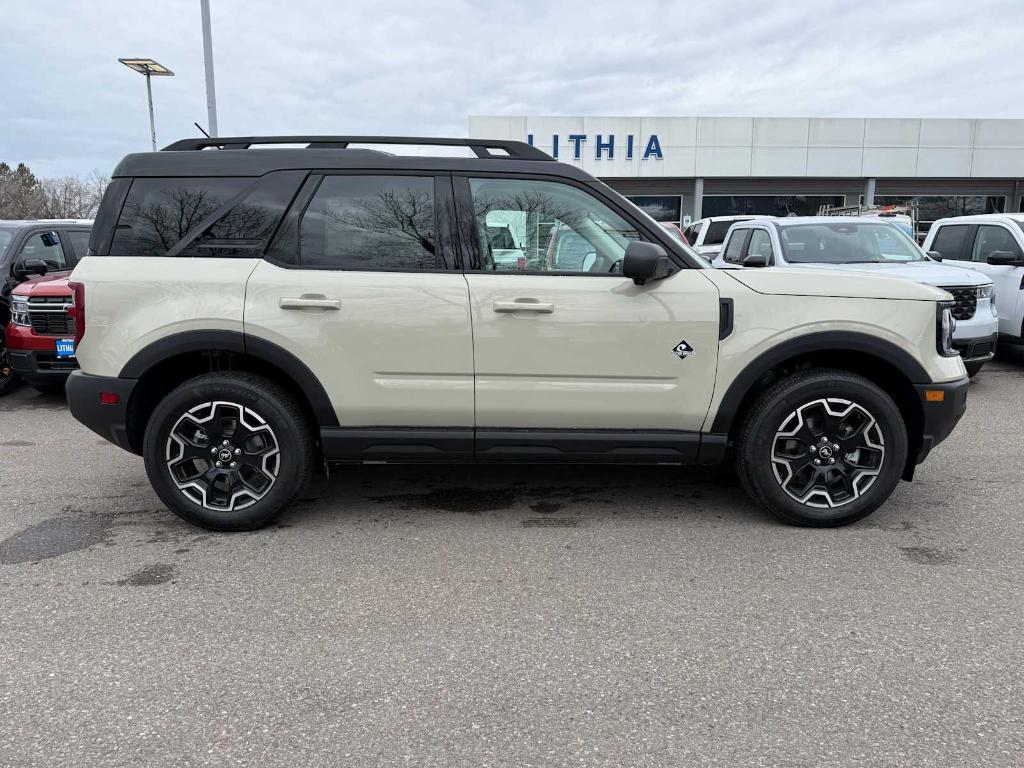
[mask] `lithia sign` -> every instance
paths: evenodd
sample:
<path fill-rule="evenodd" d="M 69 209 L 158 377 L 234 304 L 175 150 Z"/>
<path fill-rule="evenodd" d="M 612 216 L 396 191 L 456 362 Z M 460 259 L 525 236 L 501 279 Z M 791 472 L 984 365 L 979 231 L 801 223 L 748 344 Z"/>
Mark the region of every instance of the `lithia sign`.
<path fill-rule="evenodd" d="M 658 134 L 650 134 L 645 144 L 632 134 L 627 134 L 622 142 L 618 143 L 614 134 L 595 134 L 592 143 L 595 159 L 600 160 L 604 159 L 613 160 L 616 155 L 616 150 L 623 152 L 626 160 L 632 160 L 638 154 L 642 160 L 654 159 L 663 160 L 663 154 Z M 572 160 L 581 160 L 590 136 L 584 134 L 570 134 L 565 137 L 566 141 L 565 151 L 571 152 Z M 560 136 L 555 133 L 552 137 L 552 156 L 558 160 L 560 152 Z M 534 134 L 527 134 L 528 145 L 534 146 Z"/>

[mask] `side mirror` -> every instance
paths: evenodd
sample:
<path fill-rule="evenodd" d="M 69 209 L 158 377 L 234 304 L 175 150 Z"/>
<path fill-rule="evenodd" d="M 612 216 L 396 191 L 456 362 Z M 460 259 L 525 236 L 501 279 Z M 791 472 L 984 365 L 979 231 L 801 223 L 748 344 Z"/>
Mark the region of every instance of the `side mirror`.
<path fill-rule="evenodd" d="M 670 275 L 672 271 L 672 264 L 665 251 L 660 245 L 635 240 L 630 242 L 625 251 L 622 267 L 622 274 L 626 277 L 632 279 L 636 285 L 644 285 L 647 280 L 655 280 L 662 279 Z"/>
<path fill-rule="evenodd" d="M 48 266 L 42 259 L 28 259 L 15 265 L 14 272 L 15 276 L 22 280 L 26 279 L 32 275 L 46 276 L 48 270 Z"/>
<path fill-rule="evenodd" d="M 743 260 L 743 265 L 746 267 L 766 267 L 769 265 L 767 256 L 763 254 L 748 254 Z"/>
<path fill-rule="evenodd" d="M 987 258 L 987 264 L 994 265 L 1019 266 L 1024 265 L 1024 258 L 1010 251 L 994 251 L 989 254 Z"/>
<path fill-rule="evenodd" d="M 944 259 L 940 252 L 934 250 L 926 251 L 928 257 L 935 261 L 940 262 Z"/>

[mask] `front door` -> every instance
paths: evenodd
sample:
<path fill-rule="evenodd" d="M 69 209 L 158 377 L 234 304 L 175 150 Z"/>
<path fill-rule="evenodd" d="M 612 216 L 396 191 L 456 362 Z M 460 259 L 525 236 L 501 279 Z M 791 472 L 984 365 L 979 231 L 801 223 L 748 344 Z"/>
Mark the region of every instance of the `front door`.
<path fill-rule="evenodd" d="M 471 451 L 473 419 L 473 364 L 468 291 L 464 276 L 456 268 L 444 232 L 451 203 L 450 176 L 363 173 L 325 175 L 307 183 L 317 186 L 303 212 L 278 235 L 289 243 L 291 263 L 260 262 L 247 283 L 244 323 L 246 335 L 275 343 L 297 356 L 324 386 L 342 431 L 368 450 L 362 459 L 373 459 L 367 429 L 380 436 L 381 445 L 403 445 L 429 459 L 430 446 L 414 446 L 424 428 L 462 428 L 458 442 L 467 453 Z"/>
<path fill-rule="evenodd" d="M 680 268 L 669 278 L 638 286 L 621 275 L 621 261 L 629 241 L 643 236 L 624 215 L 583 187 L 548 180 L 456 177 L 462 229 L 471 258 L 467 271 L 472 309 L 476 379 L 477 454 L 485 453 L 487 430 L 661 430 L 698 431 L 706 415 L 714 384 L 718 348 L 719 306 L 717 288 L 697 269 Z M 524 254 L 516 261 L 498 259 L 489 245 L 488 230 L 505 226 Z"/>

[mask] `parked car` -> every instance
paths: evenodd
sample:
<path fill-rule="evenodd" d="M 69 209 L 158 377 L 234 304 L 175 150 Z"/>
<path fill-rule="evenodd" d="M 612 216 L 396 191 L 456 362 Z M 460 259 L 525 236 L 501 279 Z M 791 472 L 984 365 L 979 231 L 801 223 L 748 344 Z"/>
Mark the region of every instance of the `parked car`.
<path fill-rule="evenodd" d="M 63 271 L 53 275 L 27 280 L 13 289 L 11 296 L 11 320 L 7 327 L 6 338 L 10 365 L 21 379 L 40 392 L 49 394 L 63 392 L 67 378 L 78 366 L 74 354 L 75 323 L 69 312 L 72 301 L 72 293 L 68 283 L 68 271 Z"/>
<path fill-rule="evenodd" d="M 86 253 L 92 220 L 0 220 L 0 396 L 8 392 L 19 382 L 19 367 L 24 361 L 19 355 L 10 356 L 8 349 L 12 301 L 12 294 L 23 281 L 47 274 L 66 275 Z"/>
<path fill-rule="evenodd" d="M 995 283 L 995 306 L 998 313 L 1000 340 L 1014 344 L 1024 344 L 1024 213 L 1018 214 L 989 214 L 940 219 L 933 223 L 925 240 L 925 248 L 940 255 L 944 263 L 980 273 Z"/>
<path fill-rule="evenodd" d="M 725 237 L 731 225 L 738 222 L 763 219 L 770 219 L 775 217 L 759 215 L 732 215 L 703 218 L 692 223 L 684 229 L 683 234 L 684 238 L 694 249 L 698 253 L 710 261 L 720 250 Z"/>
<path fill-rule="evenodd" d="M 105 438 L 141 456 L 156 493 L 179 517 L 214 530 L 244 530 L 264 526 L 288 508 L 320 462 L 559 462 L 717 464 L 734 454 L 740 480 L 756 502 L 790 524 L 842 526 L 874 511 L 954 427 L 966 408 L 968 379 L 952 343 L 952 306 L 945 291 L 904 280 L 813 270 L 717 271 L 630 202 L 588 174 L 521 142 L 420 138 L 424 145 L 468 146 L 476 157 L 404 157 L 351 146 L 371 139 L 343 137 L 184 139 L 157 153 L 129 155 L 117 166 L 98 212 L 89 254 L 72 275 L 78 370 L 71 374 L 66 391 L 73 416 Z M 523 215 L 522 230 L 543 254 L 554 232 L 569 227 L 592 248 L 577 270 L 551 269 L 546 256 L 500 272 L 487 263 L 487 242 L 498 213 L 505 219 Z M 251 150 L 255 144 L 287 142 L 303 147 Z M 373 143 L 410 143 L 411 139 L 372 138 Z"/>
<path fill-rule="evenodd" d="M 731 269 L 770 266 L 852 271 L 904 278 L 939 287 L 953 296 L 954 346 L 962 356 L 969 375 L 973 377 L 994 354 L 998 337 L 998 322 L 993 296 L 993 282 L 983 275 L 931 258 L 898 226 L 876 217 L 789 217 L 764 221 L 737 224 L 730 231 L 723 250 L 712 262 L 716 268 Z"/>

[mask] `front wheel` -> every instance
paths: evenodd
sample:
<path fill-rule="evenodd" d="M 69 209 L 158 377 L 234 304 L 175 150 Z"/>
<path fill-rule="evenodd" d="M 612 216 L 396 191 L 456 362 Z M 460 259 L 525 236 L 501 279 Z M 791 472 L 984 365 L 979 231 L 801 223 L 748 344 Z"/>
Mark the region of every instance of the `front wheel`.
<path fill-rule="evenodd" d="M 891 398 L 873 382 L 843 370 L 819 369 L 795 374 L 776 383 L 757 400 L 742 427 L 737 444 L 739 478 L 750 496 L 768 511 L 790 524 L 819 527 L 843 526 L 869 514 L 888 499 L 902 475 L 909 447 L 903 416 Z"/>
<path fill-rule="evenodd" d="M 276 383 L 257 375 L 242 372 L 208 374 L 186 381 L 159 402 L 147 425 L 143 451 L 147 473 L 156 492 L 173 513 L 196 525 L 216 531 L 254 530 L 269 524 L 288 508 L 308 481 L 314 458 L 312 426 L 296 399 Z"/>
<path fill-rule="evenodd" d="M 15 388 L 19 380 L 19 376 L 12 368 L 8 360 L 6 348 L 0 342 L 0 396 L 4 396 Z"/>

